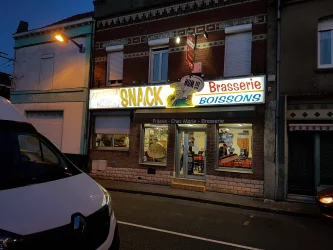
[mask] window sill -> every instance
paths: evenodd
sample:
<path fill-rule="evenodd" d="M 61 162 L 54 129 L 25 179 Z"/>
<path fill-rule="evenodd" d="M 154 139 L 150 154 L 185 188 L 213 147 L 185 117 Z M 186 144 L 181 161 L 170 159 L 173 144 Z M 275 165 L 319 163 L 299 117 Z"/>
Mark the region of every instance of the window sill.
<path fill-rule="evenodd" d="M 328 67 L 330 68 L 318 68 L 314 71 L 317 73 L 333 73 L 333 67 Z"/>
<path fill-rule="evenodd" d="M 168 165 L 165 163 L 160 163 L 150 162 L 152 163 L 148 162 L 141 162 L 138 164 L 142 165 L 155 166 L 161 167 L 165 167 Z"/>
<path fill-rule="evenodd" d="M 93 150 L 98 151 L 129 151 L 129 148 L 125 148 L 109 147 L 100 147 L 96 148 L 93 148 Z"/>
<path fill-rule="evenodd" d="M 227 168 L 216 168 L 215 171 L 220 172 L 225 172 L 240 173 L 249 174 L 253 174 L 253 170 L 251 169 L 245 170 L 247 169 L 243 169 Z"/>

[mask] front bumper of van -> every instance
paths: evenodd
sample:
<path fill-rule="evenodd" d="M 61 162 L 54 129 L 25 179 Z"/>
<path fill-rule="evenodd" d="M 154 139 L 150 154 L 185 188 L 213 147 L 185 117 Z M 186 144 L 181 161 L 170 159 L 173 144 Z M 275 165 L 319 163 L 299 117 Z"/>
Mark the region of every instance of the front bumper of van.
<path fill-rule="evenodd" d="M 108 236 L 106 240 L 97 250 L 118 250 L 120 247 L 120 240 L 119 236 L 118 225 L 113 211 L 110 220 L 110 228 Z"/>

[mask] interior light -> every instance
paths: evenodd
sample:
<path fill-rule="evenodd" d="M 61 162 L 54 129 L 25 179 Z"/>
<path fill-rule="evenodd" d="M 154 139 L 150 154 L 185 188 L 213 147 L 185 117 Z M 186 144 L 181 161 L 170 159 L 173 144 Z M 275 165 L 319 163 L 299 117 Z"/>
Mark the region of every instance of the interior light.
<path fill-rule="evenodd" d="M 242 124 L 238 124 L 238 126 L 244 126 Z"/>
<path fill-rule="evenodd" d="M 177 37 L 176 39 L 176 43 L 179 44 L 180 42 L 180 37 Z"/>
<path fill-rule="evenodd" d="M 55 36 L 56 39 L 61 42 L 64 42 L 64 38 L 60 35 L 59 34 Z"/>

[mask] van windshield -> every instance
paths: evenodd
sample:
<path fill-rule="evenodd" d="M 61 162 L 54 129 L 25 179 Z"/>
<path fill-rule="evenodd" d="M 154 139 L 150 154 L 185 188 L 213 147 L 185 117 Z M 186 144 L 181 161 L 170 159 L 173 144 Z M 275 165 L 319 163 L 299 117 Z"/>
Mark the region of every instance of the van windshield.
<path fill-rule="evenodd" d="M 0 131 L 0 190 L 20 187 L 30 185 L 38 184 L 65 178 L 81 173 L 57 148 L 44 137 L 36 132 L 37 133 L 23 133 L 12 131 Z"/>

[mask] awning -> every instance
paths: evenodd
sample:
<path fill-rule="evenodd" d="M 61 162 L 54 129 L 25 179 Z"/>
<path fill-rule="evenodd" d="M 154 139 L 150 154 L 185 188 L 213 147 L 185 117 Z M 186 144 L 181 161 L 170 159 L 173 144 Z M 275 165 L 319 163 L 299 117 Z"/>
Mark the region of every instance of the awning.
<path fill-rule="evenodd" d="M 135 111 L 133 121 L 136 123 L 143 123 L 166 124 L 212 124 L 242 122 L 251 122 L 256 116 L 256 106 L 231 106 L 233 107 L 193 108 L 181 108 L 159 109 L 139 109 Z"/>
<path fill-rule="evenodd" d="M 333 131 L 333 124 L 289 124 L 289 131 Z"/>

